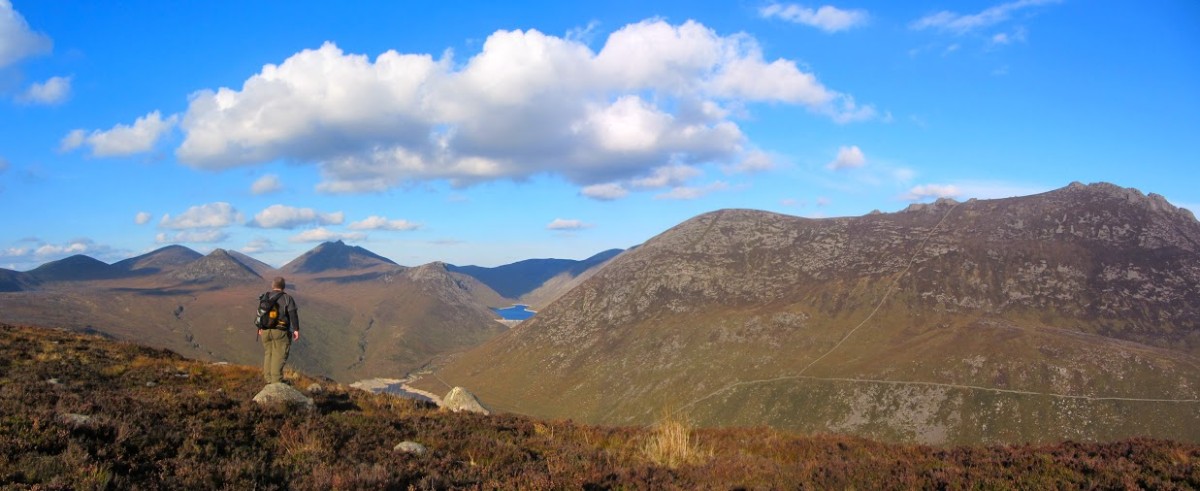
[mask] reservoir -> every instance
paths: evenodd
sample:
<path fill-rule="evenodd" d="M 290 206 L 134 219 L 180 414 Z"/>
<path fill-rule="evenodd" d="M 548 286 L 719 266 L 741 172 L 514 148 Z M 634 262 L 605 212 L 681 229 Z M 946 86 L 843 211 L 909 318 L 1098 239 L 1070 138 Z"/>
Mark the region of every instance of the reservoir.
<path fill-rule="evenodd" d="M 516 304 L 510 307 L 502 309 L 492 309 L 495 311 L 505 320 L 515 320 L 522 321 L 533 317 L 536 312 L 528 309 L 529 305 L 520 304 Z"/>

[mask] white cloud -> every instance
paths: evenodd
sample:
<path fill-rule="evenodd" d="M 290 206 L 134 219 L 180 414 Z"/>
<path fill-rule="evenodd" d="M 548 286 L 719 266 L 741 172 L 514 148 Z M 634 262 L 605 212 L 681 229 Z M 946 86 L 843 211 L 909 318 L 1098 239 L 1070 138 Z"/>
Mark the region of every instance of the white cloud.
<path fill-rule="evenodd" d="M 220 228 L 243 222 L 243 215 L 227 202 L 215 202 L 208 204 L 193 206 L 177 217 L 172 217 L 168 214 L 164 215 L 159 224 L 161 228 L 175 229 Z"/>
<path fill-rule="evenodd" d="M 41 83 L 34 82 L 24 93 L 16 97 L 18 101 L 23 103 L 52 105 L 62 103 L 69 97 L 71 88 L 71 77 L 65 77 L 55 76 Z"/>
<path fill-rule="evenodd" d="M 184 243 L 218 243 L 228 239 L 228 234 L 220 229 L 206 229 L 204 230 L 186 230 L 178 232 L 174 234 L 160 233 L 156 235 L 155 242 L 159 244 Z"/>
<path fill-rule="evenodd" d="M 349 224 L 348 228 L 352 230 L 377 230 L 408 231 L 420 229 L 420 224 L 401 219 L 390 220 L 385 217 L 379 216 L 371 216 L 363 220 Z"/>
<path fill-rule="evenodd" d="M 747 160 L 748 141 L 727 107 L 744 108 L 751 102 L 793 104 L 841 123 L 875 118 L 873 106 L 856 104 L 851 96 L 829 89 L 790 59 L 767 60 L 757 42 L 745 33 L 723 36 L 694 21 L 677 25 L 651 20 L 625 26 L 609 36 L 598 52 L 572 37 L 561 38 L 534 31 L 497 31 L 487 38 L 480 52 L 464 62 L 388 51 L 374 58 L 346 53 L 331 43 L 293 55 L 277 65 L 266 65 L 239 87 L 195 92 L 180 124 L 185 139 L 175 152 L 182 162 L 198 168 L 221 169 L 282 159 L 319 165 L 323 180 L 316 189 L 329 193 L 378 192 L 416 181 L 447 180 L 456 185 L 499 179 L 517 179 L 547 173 L 559 175 L 582 187 L 645 178 L 664 165 L 697 166 L 704 164 L 732 165 Z"/>
<path fill-rule="evenodd" d="M 866 157 L 858 146 L 841 146 L 835 159 L 828 163 L 826 167 L 832 170 L 836 170 L 852 168 L 858 168 L 864 166 L 866 162 Z"/>
<path fill-rule="evenodd" d="M 307 230 L 289 238 L 289 241 L 294 243 L 317 242 L 322 242 L 339 240 L 352 241 L 359 241 L 365 239 L 366 235 L 362 233 L 342 233 L 330 231 L 322 227 Z"/>
<path fill-rule="evenodd" d="M 240 251 L 247 254 L 253 254 L 265 252 L 271 252 L 277 250 L 274 244 L 270 239 L 263 237 L 258 237 L 247 243 Z"/>
<path fill-rule="evenodd" d="M 988 8 L 976 14 L 963 14 L 947 11 L 942 11 L 925 16 L 909 25 L 913 30 L 934 29 L 961 35 L 1007 21 L 1018 10 L 1042 5 L 1060 3 L 1062 0 L 1017 0 Z"/>
<path fill-rule="evenodd" d="M 618 183 L 607 183 L 584 186 L 579 193 L 587 197 L 603 201 L 610 201 L 623 198 L 628 195 L 629 191 L 625 187 Z"/>
<path fill-rule="evenodd" d="M 700 198 L 710 193 L 727 189 L 729 186 L 720 180 L 709 185 L 701 187 L 676 187 L 667 192 L 655 196 L 655 199 L 662 200 L 692 200 Z"/>
<path fill-rule="evenodd" d="M 300 226 L 313 225 L 338 225 L 344 221 L 344 212 L 322 213 L 310 208 L 298 208 L 277 204 L 268 207 L 255 215 L 251 225 L 263 228 L 273 228 L 292 229 Z"/>
<path fill-rule="evenodd" d="M 844 30 L 863 25 L 867 22 L 869 16 L 865 10 L 858 9 L 846 10 L 827 5 L 814 9 L 794 4 L 782 4 L 774 3 L 763 7 L 759 11 L 761 17 L 766 18 L 776 17 L 790 22 L 812 26 L 830 33 Z"/>
<path fill-rule="evenodd" d="M 134 220 L 136 224 L 140 225 L 144 225 L 150 221 L 152 217 L 150 213 L 142 211 L 144 212 L 138 212 L 135 216 Z"/>
<path fill-rule="evenodd" d="M 53 44 L 48 36 L 33 31 L 21 14 L 14 9 L 10 0 L 0 0 L 0 68 L 13 64 L 24 58 L 50 52 Z"/>
<path fill-rule="evenodd" d="M 251 187 L 251 192 L 256 195 L 266 194 L 276 192 L 282 189 L 282 185 L 277 175 L 269 174 L 261 177 L 254 182 Z"/>
<path fill-rule="evenodd" d="M 577 219 L 568 219 L 556 218 L 545 227 L 549 230 L 580 230 L 592 226 Z"/>
<path fill-rule="evenodd" d="M 118 124 L 106 131 L 94 130 L 89 133 L 80 129 L 73 130 L 61 141 L 60 149 L 64 151 L 72 150 L 86 144 L 91 146 L 91 155 L 97 157 L 126 156 L 150 151 L 159 140 L 176 125 L 179 116 L 173 115 L 164 120 L 159 111 L 154 111 L 144 116 L 137 118 L 133 126 Z"/>
<path fill-rule="evenodd" d="M 912 187 L 902 198 L 907 201 L 919 201 L 932 198 L 956 198 L 962 194 L 959 188 L 952 184 L 942 185 L 944 184 L 926 184 Z"/>
<path fill-rule="evenodd" d="M 752 173 L 770 170 L 775 168 L 775 163 L 773 158 L 765 152 L 755 150 L 746 152 L 742 159 L 737 164 L 724 166 L 722 168 L 727 174 L 748 173 Z"/>
<path fill-rule="evenodd" d="M 633 186 L 641 188 L 661 188 L 680 185 L 693 178 L 702 175 L 703 172 L 693 167 L 682 165 L 672 165 L 655 168 L 650 176 L 641 178 L 634 179 L 630 182 Z"/>

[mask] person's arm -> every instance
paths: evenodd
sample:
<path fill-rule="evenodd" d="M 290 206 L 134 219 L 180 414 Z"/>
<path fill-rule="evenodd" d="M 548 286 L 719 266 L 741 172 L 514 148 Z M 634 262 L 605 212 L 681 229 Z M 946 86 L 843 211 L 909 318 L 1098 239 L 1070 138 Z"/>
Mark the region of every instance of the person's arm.
<path fill-rule="evenodd" d="M 300 323 L 296 303 L 293 298 L 289 295 L 289 301 L 287 307 L 289 323 L 291 327 L 293 340 L 299 340 Z"/>

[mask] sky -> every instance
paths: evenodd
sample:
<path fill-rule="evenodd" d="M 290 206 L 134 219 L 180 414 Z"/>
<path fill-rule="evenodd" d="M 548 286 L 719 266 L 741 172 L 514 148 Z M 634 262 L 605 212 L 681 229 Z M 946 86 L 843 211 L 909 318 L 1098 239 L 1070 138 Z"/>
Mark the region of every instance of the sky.
<path fill-rule="evenodd" d="M 357 2 L 0 0 L 0 268 L 22 271 L 78 253 L 110 263 L 177 243 L 205 253 L 218 248 L 240 251 L 278 267 L 327 240 L 345 240 L 409 266 L 439 261 L 492 267 L 530 258 L 582 259 L 604 250 L 635 246 L 696 215 L 723 208 L 751 208 L 817 219 L 899 211 L 915 202 L 999 198 L 1040 193 L 1078 182 L 1106 182 L 1162 195 L 1175 205 L 1200 213 L 1200 3 L 1193 0 L 837 1 L 830 3 L 756 1 L 456 2 Z"/>

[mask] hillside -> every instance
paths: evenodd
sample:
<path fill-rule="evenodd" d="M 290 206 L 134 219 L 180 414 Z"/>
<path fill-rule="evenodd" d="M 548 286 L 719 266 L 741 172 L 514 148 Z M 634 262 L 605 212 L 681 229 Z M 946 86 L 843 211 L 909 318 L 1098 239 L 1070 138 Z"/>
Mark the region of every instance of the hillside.
<path fill-rule="evenodd" d="M 5 489 L 498 489 L 949 489 L 1019 489 L 1112 488 L 1193 489 L 1200 487 L 1200 446 L 1143 438 L 1110 443 L 936 448 L 885 444 L 846 436 L 801 437 L 769 429 L 693 430 L 675 424 L 646 429 L 587 426 L 565 421 L 541 421 L 519 416 L 444 412 L 424 403 L 365 392 L 298 373 L 286 373 L 288 381 L 315 401 L 314 411 L 258 405 L 250 401 L 262 386 L 257 367 L 213 364 L 185 359 L 174 353 L 55 330 L 0 325 L 0 483 Z M 422 455 L 393 450 L 406 440 L 423 446 Z M 682 445 L 661 444 L 677 434 Z"/>
<path fill-rule="evenodd" d="M 1200 222 L 1159 197 L 1107 184 L 1074 185 L 1044 194 L 1008 199 L 915 205 L 902 212 L 850 218 L 807 219 L 747 210 L 721 210 L 686 221 L 625 254 L 519 327 L 451 361 L 417 387 L 438 388 L 442 382 L 467 387 L 496 408 L 544 417 L 570 417 L 604 424 L 647 424 L 664 410 L 683 411 L 705 426 L 766 425 L 808 433 L 839 432 L 901 442 L 960 443 L 1076 440 L 1105 441 L 1143 435 L 1199 441 L 1200 361 Z"/>

